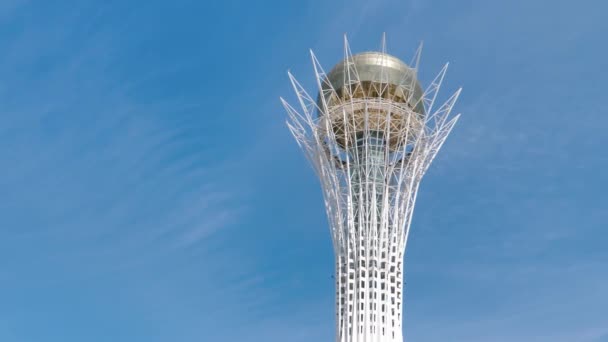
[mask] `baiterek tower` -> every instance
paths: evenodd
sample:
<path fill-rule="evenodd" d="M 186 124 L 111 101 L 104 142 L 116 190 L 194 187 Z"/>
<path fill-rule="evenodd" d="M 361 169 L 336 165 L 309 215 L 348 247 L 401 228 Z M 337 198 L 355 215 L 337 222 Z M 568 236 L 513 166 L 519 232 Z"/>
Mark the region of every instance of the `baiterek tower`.
<path fill-rule="evenodd" d="M 446 70 L 447 64 L 425 90 L 418 81 L 417 75 L 420 47 L 409 65 L 386 53 L 384 38 L 381 51 L 352 54 L 345 36 L 344 43 L 344 58 L 327 74 L 311 51 L 317 86 L 316 96 L 310 96 L 290 73 L 289 77 L 299 101 L 299 111 L 281 99 L 289 116 L 288 127 L 314 168 L 321 182 L 335 255 L 336 305 L 336 342 L 366 342 L 403 341 L 402 326 L 404 276 L 403 261 L 412 215 L 420 181 L 457 120 L 459 116 L 450 117 L 451 110 L 459 94 L 460 89 L 438 108 L 434 109 L 434 103 Z"/>

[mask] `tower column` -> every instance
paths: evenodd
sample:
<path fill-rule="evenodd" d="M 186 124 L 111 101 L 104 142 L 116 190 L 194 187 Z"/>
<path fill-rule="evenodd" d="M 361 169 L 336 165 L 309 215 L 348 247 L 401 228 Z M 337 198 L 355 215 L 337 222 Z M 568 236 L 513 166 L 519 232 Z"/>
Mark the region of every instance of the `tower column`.
<path fill-rule="evenodd" d="M 283 101 L 289 116 L 288 126 L 320 177 L 336 259 L 336 342 L 402 342 L 403 280 L 403 259 L 419 182 L 458 118 L 448 118 L 458 94 L 453 96 L 435 112 L 431 112 L 435 96 L 445 72 L 445 67 L 432 83 L 427 92 L 423 91 L 417 79 L 417 66 L 410 67 L 395 57 L 382 52 L 366 52 L 351 56 L 349 45 L 345 42 L 345 58 L 326 75 L 313 53 L 313 62 L 319 88 L 318 96 L 314 100 L 290 74 L 291 81 L 301 106 L 302 114 Z"/>

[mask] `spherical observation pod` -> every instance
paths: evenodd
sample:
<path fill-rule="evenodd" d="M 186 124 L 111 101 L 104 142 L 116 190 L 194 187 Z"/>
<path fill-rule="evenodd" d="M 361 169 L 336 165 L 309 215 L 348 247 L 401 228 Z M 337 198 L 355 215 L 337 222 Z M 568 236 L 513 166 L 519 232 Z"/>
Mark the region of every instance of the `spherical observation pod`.
<path fill-rule="evenodd" d="M 352 56 L 348 63 L 344 60 L 336 65 L 328 74 L 318 98 L 318 104 L 321 109 L 319 115 L 329 120 L 337 142 L 341 147 L 352 146 L 355 139 L 367 132 L 372 132 L 376 135 L 382 135 L 387 141 L 391 150 L 395 150 L 407 143 L 414 142 L 423 126 L 425 113 L 422 89 L 416 77 L 416 72 L 396 57 L 380 52 L 364 52 Z M 323 105 L 322 96 L 324 97 L 327 108 Z"/>

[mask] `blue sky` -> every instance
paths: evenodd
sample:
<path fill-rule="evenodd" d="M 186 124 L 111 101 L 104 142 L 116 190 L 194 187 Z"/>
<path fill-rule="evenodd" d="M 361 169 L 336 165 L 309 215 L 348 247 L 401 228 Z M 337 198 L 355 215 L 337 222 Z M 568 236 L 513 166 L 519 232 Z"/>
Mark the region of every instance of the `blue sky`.
<path fill-rule="evenodd" d="M 313 92 L 313 72 L 307 50 L 312 47 L 327 70 L 342 57 L 342 35 L 347 32 L 354 52 L 379 48 L 382 32 L 387 32 L 389 52 L 409 61 L 420 40 L 425 42 L 420 77 L 426 84 L 447 60 L 451 63 L 442 96 L 463 85 L 464 91 L 455 110 L 464 114 L 422 183 L 406 257 L 405 336 L 410 341 L 495 341 L 608 342 L 608 195 L 608 134 L 608 106 L 605 101 L 607 4 L 600 1 L 352 1 L 228 1 L 209 3 L 199 1 L 91 2 L 4 0 L 0 6 L 0 342 L 145 341 L 330 341 L 334 338 L 333 305 L 333 256 L 318 182 L 287 130 L 279 96 L 294 100 L 286 73 L 289 69 Z"/>

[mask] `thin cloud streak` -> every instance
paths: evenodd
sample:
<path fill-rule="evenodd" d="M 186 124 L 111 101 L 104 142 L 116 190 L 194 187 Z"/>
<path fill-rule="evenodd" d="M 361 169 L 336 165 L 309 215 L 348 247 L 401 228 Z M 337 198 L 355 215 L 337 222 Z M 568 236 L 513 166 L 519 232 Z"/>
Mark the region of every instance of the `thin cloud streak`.
<path fill-rule="evenodd" d="M 39 44 L 50 38 L 55 42 L 67 42 L 72 34 L 66 27 L 47 31 L 44 23 L 30 28 L 18 37 L 4 42 L 7 47 L 0 72 L 5 75 L 0 99 L 3 103 L 0 131 L 0 185 L 5 199 L 0 207 L 4 246 L 46 243 L 44 255 L 28 249 L 14 251 L 12 265 L 16 260 L 34 260 L 43 258 L 57 267 L 63 263 L 84 258 L 94 263 L 96 268 L 87 272 L 97 272 L 117 264 L 130 264 L 129 259 L 140 260 L 142 255 L 153 255 L 157 250 L 191 247 L 227 226 L 237 223 L 242 209 L 229 184 L 220 178 L 224 161 L 208 163 L 203 146 L 177 126 L 165 118 L 171 111 L 197 107 L 178 99 L 144 103 L 129 95 L 137 82 L 127 82 L 128 88 L 116 80 L 119 41 L 115 38 L 116 32 L 102 29 L 78 44 L 78 48 L 46 65 L 43 72 L 34 72 L 46 56 L 63 54 L 64 45 L 53 43 Z M 31 71 L 35 80 L 26 83 L 22 77 Z M 191 154 L 175 154 L 184 149 L 193 150 Z M 32 271 L 12 269 L 18 274 Z M 221 193 L 214 188 L 222 187 Z"/>

